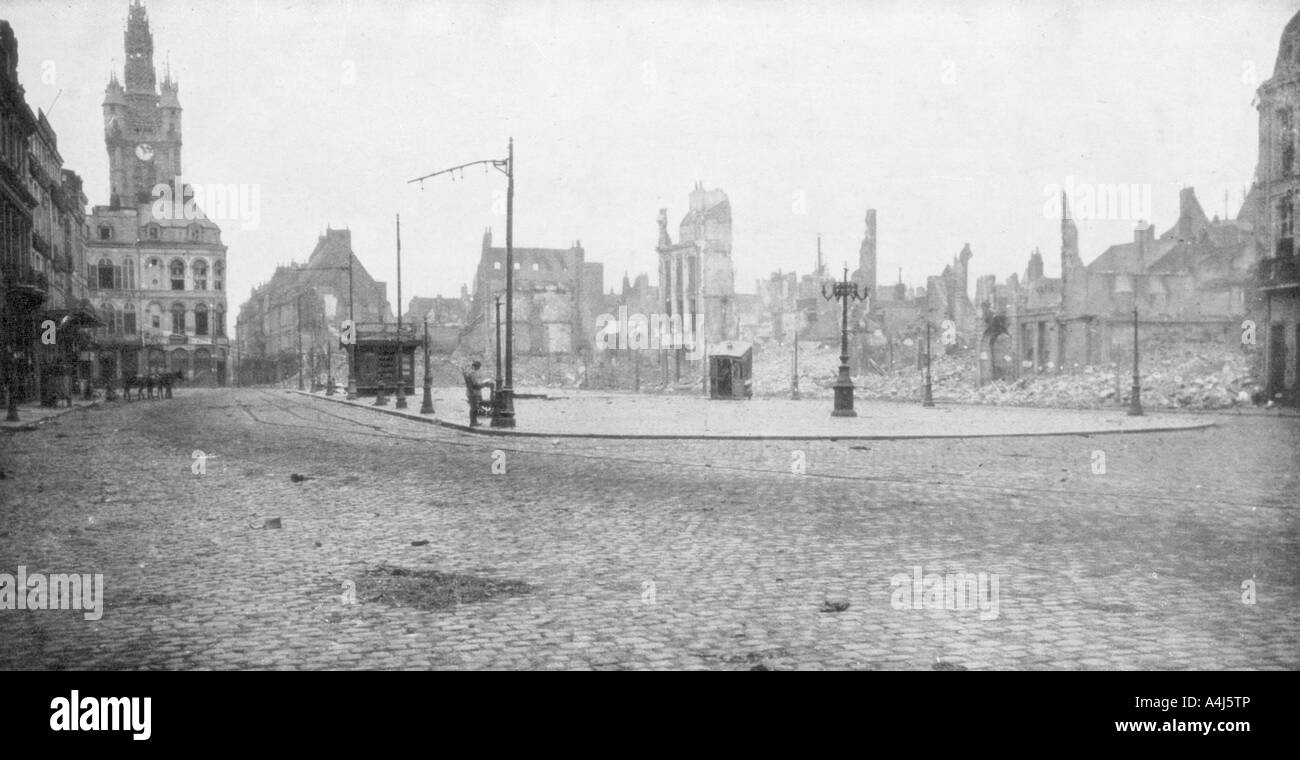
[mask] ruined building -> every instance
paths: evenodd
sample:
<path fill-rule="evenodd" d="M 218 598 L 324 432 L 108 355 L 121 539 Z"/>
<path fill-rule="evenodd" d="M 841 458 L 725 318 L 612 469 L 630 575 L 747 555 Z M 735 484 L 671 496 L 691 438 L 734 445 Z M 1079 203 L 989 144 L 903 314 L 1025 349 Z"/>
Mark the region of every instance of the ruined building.
<path fill-rule="evenodd" d="M 603 308 L 603 264 L 588 261 L 580 241 L 576 241 L 567 249 L 513 247 L 514 274 L 514 351 L 532 355 L 575 353 L 591 348 L 595 333 L 595 320 Z M 495 296 L 502 296 L 502 321 L 504 316 L 506 248 L 492 246 L 492 233 L 489 229 L 484 232 L 479 265 L 475 277 L 472 302 L 461 341 L 463 346 L 491 355 L 495 349 Z"/>
<path fill-rule="evenodd" d="M 659 289 L 665 315 L 670 319 L 681 318 L 685 334 L 700 337 L 706 344 L 738 339 L 738 330 L 735 308 L 734 273 L 732 263 L 732 227 L 731 208 L 725 192 L 719 189 L 705 190 L 698 181 L 689 196 L 689 207 L 679 226 L 678 240 L 675 244 L 669 235 L 667 209 L 659 209 L 658 221 Z M 679 376 L 684 353 L 679 349 L 676 361 Z"/>

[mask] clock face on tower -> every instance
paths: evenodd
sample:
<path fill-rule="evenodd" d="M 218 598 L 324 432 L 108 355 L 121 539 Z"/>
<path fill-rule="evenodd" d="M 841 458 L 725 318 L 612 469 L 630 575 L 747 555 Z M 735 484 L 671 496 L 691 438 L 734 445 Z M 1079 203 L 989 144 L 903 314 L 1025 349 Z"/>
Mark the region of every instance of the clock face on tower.
<path fill-rule="evenodd" d="M 150 144 L 139 144 L 135 151 L 138 158 L 144 161 L 150 161 L 154 156 L 154 150 Z"/>

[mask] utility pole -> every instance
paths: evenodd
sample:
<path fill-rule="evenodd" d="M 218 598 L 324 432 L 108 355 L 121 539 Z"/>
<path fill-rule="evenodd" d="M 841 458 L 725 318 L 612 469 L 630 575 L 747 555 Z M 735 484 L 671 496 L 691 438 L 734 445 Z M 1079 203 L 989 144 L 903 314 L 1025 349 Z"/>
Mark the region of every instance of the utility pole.
<path fill-rule="evenodd" d="M 348 356 L 348 383 L 345 399 L 350 400 L 357 400 L 356 370 L 355 363 L 355 348 L 356 326 L 354 314 L 353 277 L 353 261 L 355 254 L 349 250 L 348 275 L 349 309 L 349 319 L 351 330 L 351 340 L 345 343 Z"/>
<path fill-rule="evenodd" d="M 423 187 L 423 181 L 441 175 L 462 171 L 467 167 L 479 165 L 491 166 L 507 176 L 506 280 L 505 372 L 504 385 L 498 386 L 497 392 L 498 404 L 494 411 L 491 423 L 493 427 L 516 427 L 513 403 L 513 205 L 515 172 L 513 138 L 509 138 L 508 153 L 506 159 L 487 159 L 475 161 L 441 170 L 410 180 L 407 184 L 418 183 Z"/>
<path fill-rule="evenodd" d="M 398 297 L 397 310 L 397 347 L 396 366 L 397 384 L 395 408 L 402 409 L 408 408 L 403 386 L 405 378 L 405 354 L 402 331 L 402 306 L 401 267 L 400 214 L 396 214 L 396 221 L 397 283 L 397 293 Z"/>

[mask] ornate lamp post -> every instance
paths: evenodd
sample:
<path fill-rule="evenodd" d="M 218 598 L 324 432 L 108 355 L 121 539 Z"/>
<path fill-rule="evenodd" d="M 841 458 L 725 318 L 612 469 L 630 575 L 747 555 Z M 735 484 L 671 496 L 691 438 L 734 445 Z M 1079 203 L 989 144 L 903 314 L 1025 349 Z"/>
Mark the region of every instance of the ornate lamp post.
<path fill-rule="evenodd" d="M 419 414 L 434 414 L 434 409 L 431 394 L 431 379 L 430 348 L 428 332 L 428 316 L 426 311 L 424 322 L 424 362 L 423 397 Z"/>
<path fill-rule="evenodd" d="M 1127 412 L 1127 416 L 1142 416 L 1144 412 L 1141 404 L 1140 391 L 1139 357 L 1138 336 L 1138 310 L 1135 304 L 1133 311 L 1133 338 L 1134 342 L 1133 353 L 1133 378 L 1130 405 Z"/>
<path fill-rule="evenodd" d="M 931 408 L 935 406 L 932 395 L 932 384 L 931 365 L 932 361 L 931 346 L 931 321 L 927 316 L 926 321 L 925 360 L 925 381 L 922 407 Z"/>
<path fill-rule="evenodd" d="M 822 295 L 826 300 L 839 299 L 842 305 L 841 352 L 838 378 L 834 384 L 834 407 L 831 416 L 842 417 L 853 417 L 857 415 L 853 408 L 854 400 L 853 396 L 854 388 L 850 375 L 848 348 L 848 306 L 850 301 L 865 301 L 869 294 L 864 290 L 860 293 L 858 283 L 849 281 L 847 264 L 842 282 L 833 283 L 830 293 L 826 287 L 827 283 L 822 283 Z"/>

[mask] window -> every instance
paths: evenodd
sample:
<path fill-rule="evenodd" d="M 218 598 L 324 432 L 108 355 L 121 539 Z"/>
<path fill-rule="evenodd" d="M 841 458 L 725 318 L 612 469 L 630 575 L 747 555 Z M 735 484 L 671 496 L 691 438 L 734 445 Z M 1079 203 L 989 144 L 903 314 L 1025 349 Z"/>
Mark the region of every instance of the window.
<path fill-rule="evenodd" d="M 539 271 L 540 267 L 538 263 L 534 262 L 532 265 L 532 271 L 536 272 Z"/>
<path fill-rule="evenodd" d="M 213 289 L 218 291 L 223 290 L 224 280 L 224 263 L 221 261 L 216 261 L 213 265 Z"/>
<path fill-rule="evenodd" d="M 156 225 L 152 224 L 147 227 L 147 235 L 150 240 L 158 240 L 160 237 L 160 228 Z"/>
<path fill-rule="evenodd" d="M 170 264 L 170 275 L 171 289 L 181 291 L 185 289 L 184 285 L 185 275 L 185 264 L 183 260 L 179 259 L 173 259 Z"/>
<path fill-rule="evenodd" d="M 102 258 L 99 262 L 97 269 L 97 281 L 99 289 L 112 289 L 115 287 L 114 282 L 114 269 L 110 260 L 106 258 Z"/>
<path fill-rule="evenodd" d="M 493 265 L 494 270 L 500 270 L 501 268 L 501 262 L 497 261 L 499 262 L 494 262 Z"/>
<path fill-rule="evenodd" d="M 123 262 L 121 266 L 121 287 L 128 289 L 136 289 L 136 283 L 134 259 L 127 257 Z"/>
<path fill-rule="evenodd" d="M 162 318 L 162 308 L 160 304 L 156 303 L 152 303 L 148 306 L 149 318 L 149 323 L 151 328 L 161 330 Z"/>
<path fill-rule="evenodd" d="M 517 271 L 518 270 L 520 269 L 520 263 L 518 262 L 514 262 L 513 267 L 513 269 Z"/>
<path fill-rule="evenodd" d="M 214 316 L 213 335 L 217 337 L 225 337 L 225 311 L 223 307 L 218 305 L 214 312 Z"/>
<path fill-rule="evenodd" d="M 199 304 L 195 307 L 194 324 L 194 331 L 196 335 L 208 335 L 208 307 L 204 304 Z"/>
<path fill-rule="evenodd" d="M 100 312 L 105 324 L 104 331 L 109 337 L 120 333 L 121 322 L 118 314 L 110 303 L 105 302 L 101 306 Z"/>
<path fill-rule="evenodd" d="M 135 305 L 129 302 L 124 306 L 123 317 L 123 330 L 126 335 L 135 335 L 137 331 L 136 317 L 137 317 Z"/>
<path fill-rule="evenodd" d="M 99 228 L 99 240 L 112 240 L 112 228 L 108 225 L 101 225 Z"/>
<path fill-rule="evenodd" d="M 197 225 L 191 225 L 188 229 L 188 237 L 190 241 L 197 242 L 201 240 L 201 228 Z"/>
<path fill-rule="evenodd" d="M 204 260 L 200 259 L 195 261 L 190 265 L 193 273 L 194 285 L 195 290 L 207 290 L 207 264 Z"/>
<path fill-rule="evenodd" d="M 183 334 L 185 331 L 185 306 L 181 303 L 177 302 L 172 305 L 171 310 L 172 323 L 171 330 L 174 333 Z"/>

